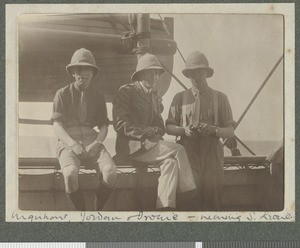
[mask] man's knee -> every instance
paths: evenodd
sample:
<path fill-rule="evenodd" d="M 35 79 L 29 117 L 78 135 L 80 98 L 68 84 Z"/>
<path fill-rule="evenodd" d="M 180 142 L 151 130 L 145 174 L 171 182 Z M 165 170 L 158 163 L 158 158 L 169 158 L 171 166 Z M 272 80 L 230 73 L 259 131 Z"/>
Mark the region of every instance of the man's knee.
<path fill-rule="evenodd" d="M 177 159 L 176 161 L 175 157 L 169 157 L 165 159 L 165 162 L 168 164 L 173 165 L 173 166 L 177 164 Z"/>
<path fill-rule="evenodd" d="M 115 185 L 116 180 L 117 176 L 117 169 L 115 165 L 116 164 L 109 164 L 107 165 L 102 167 L 102 169 L 103 181 L 110 187 L 114 187 Z"/>
<path fill-rule="evenodd" d="M 78 175 L 79 171 L 77 167 L 71 165 L 64 168 L 63 168 L 62 172 L 64 179 L 66 190 L 67 193 L 71 193 L 77 190 L 79 187 Z"/>
<path fill-rule="evenodd" d="M 164 143 L 167 147 L 175 152 L 185 152 L 185 149 L 183 145 L 176 143 L 172 142 L 168 142 L 164 141 Z"/>
<path fill-rule="evenodd" d="M 176 144 L 175 149 L 180 152 L 185 152 L 185 149 L 183 145 L 179 144 L 176 143 L 175 146 Z"/>
<path fill-rule="evenodd" d="M 181 160 L 183 157 L 187 157 L 187 153 L 185 147 L 183 145 L 177 144 L 176 145 L 175 149 L 176 151 L 176 155 L 177 159 Z"/>
<path fill-rule="evenodd" d="M 178 169 L 178 164 L 177 160 L 173 157 L 169 157 L 167 158 L 163 161 L 163 162 L 161 166 L 162 167 L 165 169 L 179 170 Z"/>

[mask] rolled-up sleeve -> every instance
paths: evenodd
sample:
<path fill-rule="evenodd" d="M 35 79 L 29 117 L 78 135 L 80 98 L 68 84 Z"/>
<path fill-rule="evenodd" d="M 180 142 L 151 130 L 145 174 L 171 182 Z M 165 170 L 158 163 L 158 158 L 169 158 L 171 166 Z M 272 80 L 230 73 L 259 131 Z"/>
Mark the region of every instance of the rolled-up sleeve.
<path fill-rule="evenodd" d="M 179 93 L 177 93 L 174 97 L 171 104 L 169 111 L 168 117 L 166 121 L 165 122 L 166 125 L 171 124 L 175 124 L 173 125 L 179 126 L 180 125 L 181 107 L 181 94 Z"/>
<path fill-rule="evenodd" d="M 49 119 L 53 122 L 52 123 L 55 121 L 64 122 L 66 118 L 65 113 L 65 108 L 63 100 L 63 97 L 61 91 L 58 91 L 55 95 L 53 103 L 52 114 L 51 118 Z"/>
<path fill-rule="evenodd" d="M 219 112 L 220 120 L 219 118 L 220 123 L 220 127 L 226 127 L 230 125 L 234 125 L 235 121 L 234 123 L 232 111 L 228 98 L 225 94 L 222 94 L 222 97 L 219 97 L 220 101 L 219 106 Z"/>

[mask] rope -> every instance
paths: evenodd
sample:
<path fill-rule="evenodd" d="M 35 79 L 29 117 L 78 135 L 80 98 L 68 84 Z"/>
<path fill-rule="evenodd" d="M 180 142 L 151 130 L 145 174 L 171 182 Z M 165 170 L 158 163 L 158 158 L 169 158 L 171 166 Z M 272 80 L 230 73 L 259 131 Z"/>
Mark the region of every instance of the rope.
<path fill-rule="evenodd" d="M 236 123 L 234 127 L 234 129 L 236 129 L 254 102 L 266 84 L 274 72 L 277 68 L 281 61 L 283 60 L 284 56 L 285 55 L 282 55 L 275 64 L 265 79 L 260 87 L 247 106 L 237 122 Z M 224 146 L 227 139 L 227 137 L 223 142 L 223 146 Z M 236 136 L 234 137 L 243 145 L 239 139 L 238 140 Z M 247 149 L 245 146 L 244 147 Z M 252 153 L 251 151 L 250 153 Z"/>
<path fill-rule="evenodd" d="M 284 56 L 283 54 L 278 60 L 263 82 L 259 89 L 258 89 L 256 93 L 253 97 L 248 105 L 240 117 L 235 126 L 235 130 L 240 123 L 252 105 L 253 103 L 256 99 L 259 94 L 270 78 L 274 72 L 275 71 L 282 60 Z"/>
<path fill-rule="evenodd" d="M 162 66 L 168 74 L 170 74 L 186 91 L 188 88 L 173 74 L 160 60 L 160 62 Z"/>
<path fill-rule="evenodd" d="M 163 19 L 159 13 L 158 15 L 161 20 L 165 31 L 170 38 L 172 38 L 172 35 L 168 26 Z M 186 62 L 186 61 L 182 53 L 178 47 L 177 45 L 177 50 L 179 53 L 181 57 L 184 62 L 185 64 Z"/>

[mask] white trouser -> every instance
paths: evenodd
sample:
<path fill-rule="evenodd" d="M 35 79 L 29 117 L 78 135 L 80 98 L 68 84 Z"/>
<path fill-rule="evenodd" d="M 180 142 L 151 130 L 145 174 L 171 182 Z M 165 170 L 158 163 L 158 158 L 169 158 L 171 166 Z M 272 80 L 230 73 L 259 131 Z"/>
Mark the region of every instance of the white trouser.
<path fill-rule="evenodd" d="M 160 140 L 159 143 L 152 148 L 148 150 L 138 154 L 132 157 L 132 160 L 140 162 L 152 163 L 156 163 L 159 168 L 161 172 L 158 183 L 158 195 L 156 207 L 159 208 L 165 207 L 169 207 L 176 208 L 176 193 L 182 193 L 196 189 L 196 187 L 193 176 L 190 164 L 184 147 L 176 143 L 164 141 Z"/>

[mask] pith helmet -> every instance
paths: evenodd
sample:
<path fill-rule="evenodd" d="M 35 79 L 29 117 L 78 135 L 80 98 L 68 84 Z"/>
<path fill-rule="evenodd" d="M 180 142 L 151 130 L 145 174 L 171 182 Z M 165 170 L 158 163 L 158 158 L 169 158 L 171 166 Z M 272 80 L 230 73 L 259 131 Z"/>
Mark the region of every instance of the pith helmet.
<path fill-rule="evenodd" d="M 214 75 L 214 70 L 210 67 L 207 59 L 205 55 L 202 53 L 198 51 L 196 51 L 188 55 L 186 62 L 185 67 L 182 71 L 182 72 L 186 77 L 190 78 L 190 72 L 195 69 L 201 68 L 206 69 L 207 73 L 207 77 L 212 77 L 213 73 Z"/>
<path fill-rule="evenodd" d="M 92 68 L 95 76 L 99 70 L 99 66 L 98 68 L 96 65 L 95 59 L 92 53 L 88 50 L 84 48 L 82 48 L 80 49 L 75 51 L 71 59 L 71 60 L 70 64 L 66 66 L 66 69 L 69 74 L 72 74 L 71 68 L 75 66 L 88 66 Z"/>
<path fill-rule="evenodd" d="M 159 70 L 160 74 L 161 74 L 165 71 L 161 64 L 156 56 L 148 53 L 139 58 L 136 68 L 136 71 L 132 74 L 131 79 L 132 81 L 136 81 L 138 79 L 136 78 L 139 72 L 146 70 L 155 69 Z"/>

